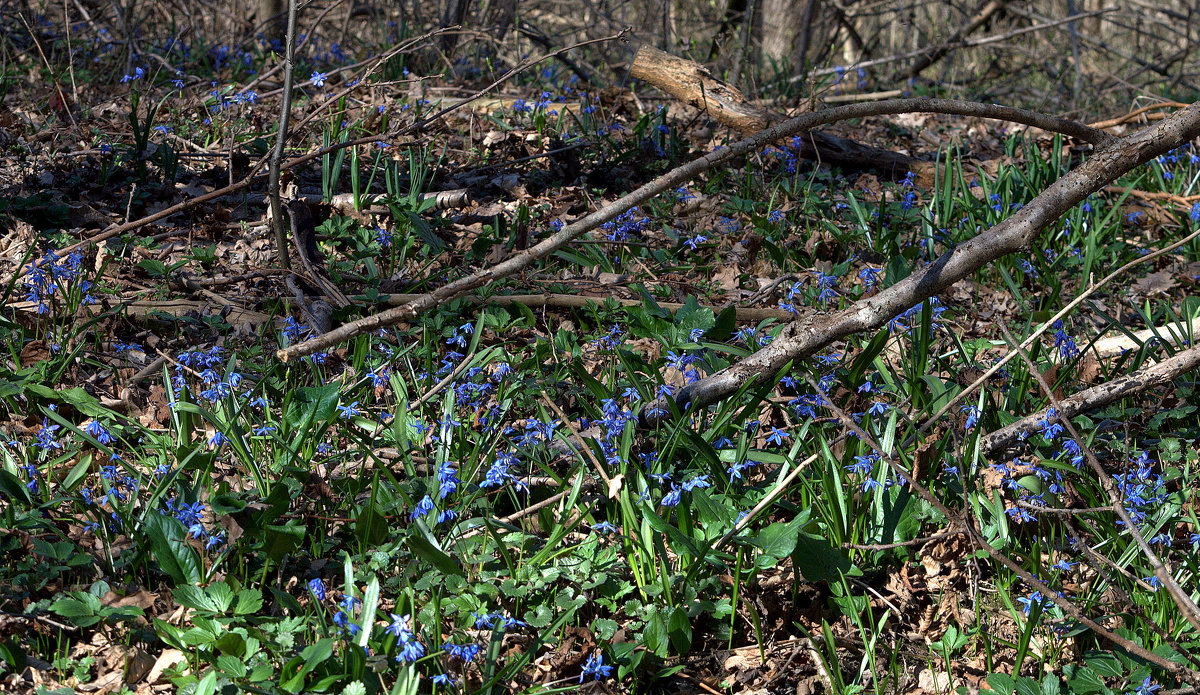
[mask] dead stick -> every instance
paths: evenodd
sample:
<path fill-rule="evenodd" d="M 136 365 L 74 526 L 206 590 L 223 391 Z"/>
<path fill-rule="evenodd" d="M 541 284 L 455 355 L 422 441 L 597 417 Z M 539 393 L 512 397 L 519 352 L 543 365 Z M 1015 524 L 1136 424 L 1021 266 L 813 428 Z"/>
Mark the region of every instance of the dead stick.
<path fill-rule="evenodd" d="M 788 324 L 771 344 L 742 361 L 684 387 L 675 398 L 681 412 L 691 406 L 702 408 L 774 373 L 793 360 L 805 358 L 837 340 L 885 325 L 889 320 L 1002 257 L 1030 247 L 1039 232 L 1050 225 L 1093 192 L 1140 165 L 1200 135 L 1200 101 L 1156 125 L 1120 139 L 1056 181 L 1024 207 L 985 232 L 943 254 L 931 264 L 891 286 L 840 311 L 828 315 L 810 314 Z M 646 413 L 671 413 L 671 408 L 660 398 L 647 406 Z M 647 425 L 662 421 L 663 415 L 647 416 Z"/>
<path fill-rule="evenodd" d="M 1034 113 L 1019 109 L 966 102 L 955 102 L 965 107 L 956 111 L 944 100 L 917 98 L 841 106 L 801 115 L 777 124 L 743 140 L 700 157 L 657 178 L 634 191 L 569 225 L 536 245 L 489 268 L 451 282 L 404 305 L 349 323 L 320 336 L 278 351 L 276 356 L 282 361 L 310 354 L 367 332 L 408 320 L 453 298 L 523 270 L 585 233 L 665 191 L 674 189 L 714 166 L 756 150 L 766 144 L 821 125 L 864 116 L 931 111 L 945 113 L 963 113 L 1005 120 Z M 1114 136 L 1074 124 L 1083 129 L 1080 135 L 1090 135 L 1103 144 L 1115 140 Z M 1101 152 L 1084 166 L 1110 161 Z M 915 301 L 888 315 L 889 319 L 912 305 Z M 1016 214 L 1030 216 L 1028 206 Z M 1150 129 L 1155 133 L 1172 120 Z M 1139 130 L 1140 142 L 1148 137 Z M 1054 185 L 1060 187 L 1069 176 Z"/>
<path fill-rule="evenodd" d="M 533 66 L 567 51 L 584 46 L 623 38 L 629 30 L 625 29 L 615 35 L 580 42 L 523 62 L 511 69 L 495 81 L 472 96 L 399 130 L 395 133 L 371 136 L 334 144 L 316 151 L 289 160 L 281 164 L 281 170 L 291 169 L 312 160 L 345 148 L 382 141 L 418 132 L 437 119 L 482 97 L 490 90 Z M 125 232 L 134 230 L 196 206 L 207 201 L 244 190 L 252 185 L 270 158 L 269 154 L 261 158 L 243 180 L 170 207 L 140 219 L 109 227 L 100 233 L 59 250 L 59 255 L 64 255 L 77 248 L 109 239 Z M 17 274 L 17 280 L 29 272 L 27 267 Z M 399 146 L 409 146 L 409 143 L 393 143 Z"/>
<path fill-rule="evenodd" d="M 1071 418 L 1078 414 L 1102 407 L 1120 399 L 1169 383 L 1176 378 L 1200 366 L 1200 345 L 1188 348 L 1165 360 L 1121 378 L 1083 390 L 1064 398 L 1054 407 L 1055 413 L 1054 417 L 1047 419 L 1047 409 L 1041 410 L 980 438 L 980 450 L 986 454 L 1008 446 L 1017 441 L 1022 433 L 1029 433 L 1037 430 L 1042 422 L 1055 422 Z"/>

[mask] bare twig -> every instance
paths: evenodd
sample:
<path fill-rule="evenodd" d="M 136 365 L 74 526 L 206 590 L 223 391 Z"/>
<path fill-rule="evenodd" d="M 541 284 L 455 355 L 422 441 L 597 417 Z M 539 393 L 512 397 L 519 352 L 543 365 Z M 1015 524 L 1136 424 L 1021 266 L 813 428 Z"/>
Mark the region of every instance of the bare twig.
<path fill-rule="evenodd" d="M 1120 492 L 1115 482 L 1101 464 L 1069 418 L 1061 418 L 1060 422 L 1080 446 L 1089 466 L 1098 477 L 1100 482 L 1123 525 L 1153 569 L 1155 575 L 1183 615 L 1195 630 L 1200 630 L 1200 609 L 1175 581 L 1170 569 L 1151 547 L 1126 509 Z M 1054 395 L 1053 390 L 1029 357 L 1027 351 L 1017 347 L 1017 342 L 1010 334 L 1005 324 L 1001 322 L 1000 327 L 1009 343 L 1019 352 L 1029 371 L 1057 411 L 1064 404 Z"/>
<path fill-rule="evenodd" d="M 1089 142 L 1104 145 L 1117 141 L 1113 136 L 1073 122 L 1020 109 L 967 102 L 918 98 L 841 106 L 802 115 L 777 124 L 743 140 L 700 157 L 659 177 L 612 203 L 574 222 L 536 245 L 493 266 L 447 284 L 404 305 L 346 324 L 323 335 L 278 351 L 277 356 L 284 361 L 316 352 L 360 334 L 408 320 L 448 300 L 523 270 L 583 234 L 615 218 L 627 210 L 665 191 L 673 190 L 709 168 L 756 150 L 766 144 L 821 125 L 864 116 L 915 112 L 957 113 L 1019 122 L 1073 135 Z M 913 278 L 938 274 L 937 264 L 897 285 L 910 293 L 915 285 L 922 290 L 927 289 Z M 965 266 L 964 275 L 988 260 L 972 266 L 962 251 L 956 249 L 955 265 Z M 880 324 L 928 296 L 924 294 L 880 319 Z M 1038 207 L 1031 204 L 1009 219 L 1032 218 Z M 694 388 L 700 382 L 684 388 L 696 393 L 715 384 L 710 376 L 700 389 Z M 1096 168 L 1098 162 L 1109 162 L 1111 158 L 1098 156 L 1082 166 Z M 983 245 L 978 238 L 962 247 L 977 251 Z M 1119 165 L 1135 166 L 1129 156 L 1116 157 Z M 1054 185 L 1060 188 L 1067 187 L 1072 178 L 1069 174 Z M 870 301 L 886 295 L 898 296 L 894 286 Z M 1149 137 L 1141 133 L 1141 140 L 1133 140 L 1136 147 Z M 1009 235 L 1026 232 L 1024 226 Z M 894 301 L 880 307 L 885 311 Z"/>
<path fill-rule="evenodd" d="M 280 177 L 280 167 L 287 139 L 291 108 L 294 65 L 295 31 L 298 0 L 289 0 L 284 66 L 284 87 L 275 147 L 270 158 L 268 189 L 270 213 L 270 221 L 274 231 L 277 250 L 277 258 L 282 268 L 289 270 L 291 266 L 286 232 L 283 221 L 279 187 Z M 234 169 L 230 167 L 231 174 Z"/>
<path fill-rule="evenodd" d="M 1030 247 L 1040 232 L 1093 192 L 1130 170 L 1200 135 L 1200 102 L 1187 107 L 1159 124 L 1120 139 L 1056 181 L 1023 208 L 985 232 L 943 254 L 931 264 L 873 296 L 859 300 L 845 309 L 829 315 L 808 315 L 788 324 L 771 344 L 742 361 L 684 387 L 675 398 L 681 411 L 690 407 L 704 407 L 774 373 L 793 360 L 806 357 L 837 340 L 885 325 L 888 321 L 999 258 Z M 660 398 L 647 406 L 647 424 L 661 422 L 664 416 L 649 414 L 671 412 Z M 867 105 L 829 109 L 835 111 Z M 803 120 L 804 116 L 788 122 L 794 124 Z"/>

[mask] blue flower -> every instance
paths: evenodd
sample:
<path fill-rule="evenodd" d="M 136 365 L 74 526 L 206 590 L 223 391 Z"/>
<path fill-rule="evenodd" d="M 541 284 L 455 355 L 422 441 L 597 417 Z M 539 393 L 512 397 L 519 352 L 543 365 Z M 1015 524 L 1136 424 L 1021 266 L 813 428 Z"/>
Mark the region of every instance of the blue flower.
<path fill-rule="evenodd" d="M 314 71 L 310 77 L 311 83 L 318 88 L 323 87 L 327 79 L 327 74 L 316 71 Z"/>
<path fill-rule="evenodd" d="M 411 614 L 402 616 L 391 612 L 392 623 L 384 630 L 385 634 L 391 634 L 400 637 L 401 633 L 406 632 L 410 632 L 409 623 L 411 619 Z"/>
<path fill-rule="evenodd" d="M 460 645 L 447 641 L 442 647 L 445 652 L 453 659 L 468 662 L 474 659 L 482 650 L 480 646 L 472 643 L 464 645 Z"/>
<path fill-rule="evenodd" d="M 340 419 L 349 419 L 360 414 L 361 411 L 357 407 L 359 403 L 357 400 L 348 405 L 338 405 L 339 415 Z"/>
<path fill-rule="evenodd" d="M 964 405 L 959 410 L 967 415 L 964 427 L 964 431 L 969 431 L 975 427 L 978 422 L 980 414 L 978 407 L 974 405 Z"/>
<path fill-rule="evenodd" d="M 36 438 L 36 445 L 43 450 L 53 450 L 62 449 L 63 445 L 53 438 L 54 432 L 60 428 L 58 424 L 53 425 L 49 424 L 48 418 L 44 418 L 43 425 Z"/>
<path fill-rule="evenodd" d="M 348 631 L 352 636 L 356 634 L 361 630 L 360 626 L 355 623 L 350 621 L 346 613 L 342 611 L 339 611 L 334 615 L 333 620 L 334 624 Z"/>
<path fill-rule="evenodd" d="M 582 684 L 586 677 L 590 677 L 594 680 L 611 677 L 612 666 L 604 664 L 602 653 L 598 652 L 587 658 L 585 662 L 578 682 Z"/>
<path fill-rule="evenodd" d="M 320 578 L 313 578 L 308 583 L 308 588 L 319 601 L 324 601 L 326 597 L 326 591 L 323 582 Z"/>
<path fill-rule="evenodd" d="M 97 421 L 95 419 L 85 427 L 85 432 L 95 438 L 100 444 L 105 445 L 111 444 L 115 440 L 107 430 Z"/>
<path fill-rule="evenodd" d="M 435 506 L 433 501 L 429 495 L 425 495 L 417 504 L 413 511 L 410 514 L 410 520 L 415 520 L 420 517 L 428 514 L 434 510 Z"/>
<path fill-rule="evenodd" d="M 1050 600 L 1042 595 L 1040 591 L 1034 591 L 1027 597 L 1018 597 L 1016 601 L 1022 605 L 1023 613 L 1028 616 L 1033 606 L 1036 605 L 1043 608 Z"/>
<path fill-rule="evenodd" d="M 1152 695 L 1161 688 L 1161 685 L 1156 684 L 1152 684 L 1151 677 L 1147 675 L 1141 685 L 1138 686 L 1132 695 Z"/>

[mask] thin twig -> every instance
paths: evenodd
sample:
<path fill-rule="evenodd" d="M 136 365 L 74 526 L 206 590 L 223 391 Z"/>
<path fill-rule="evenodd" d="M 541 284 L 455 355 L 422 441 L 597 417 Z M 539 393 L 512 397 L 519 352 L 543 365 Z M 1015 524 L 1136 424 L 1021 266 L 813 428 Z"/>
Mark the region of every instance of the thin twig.
<path fill-rule="evenodd" d="M 283 269 L 290 269 L 291 265 L 286 231 L 283 222 L 279 187 L 280 181 L 280 167 L 288 134 L 292 97 L 292 86 L 294 67 L 295 30 L 298 0 L 289 0 L 284 66 L 284 86 L 275 146 L 270 159 L 268 186 L 270 221 L 274 231 L 278 261 Z"/>
<path fill-rule="evenodd" d="M 523 270 L 583 234 L 613 219 L 627 210 L 665 191 L 674 189 L 710 168 L 754 151 L 766 144 L 821 125 L 864 116 L 915 112 L 956 113 L 1017 122 L 1068 134 L 1099 146 L 1108 146 L 1117 141 L 1115 137 L 1074 122 L 1025 110 L 986 104 L 922 98 L 840 106 L 806 114 L 784 121 L 733 144 L 702 156 L 652 180 L 634 191 L 565 227 L 536 245 L 493 266 L 447 284 L 405 305 L 359 319 L 324 334 L 278 351 L 276 356 L 282 361 L 311 354 L 364 333 L 408 320 L 453 298 Z M 892 287 L 890 295 L 897 295 L 897 287 L 912 286 L 921 274 L 916 274 Z M 1026 206 L 1009 220 L 1032 216 L 1036 206 Z M 1065 188 L 1069 175 L 1055 184 Z M 697 389 L 697 382 L 688 387 L 694 393 Z M 959 247 L 960 257 L 969 244 Z M 1140 133 L 1142 139 L 1149 139 L 1149 133 Z M 890 314 L 888 318 L 899 313 L 905 306 Z M 937 270 L 932 265 L 926 275 Z"/>
<path fill-rule="evenodd" d="M 1096 473 L 1118 516 L 1142 553 L 1152 566 L 1154 573 L 1185 618 L 1196 630 L 1200 630 L 1200 609 L 1176 582 L 1169 568 L 1150 546 L 1124 506 L 1124 502 L 1115 482 L 1098 460 L 1086 441 L 1079 433 L 1070 419 L 1060 419 L 1061 423 L 1080 446 L 1090 468 Z M 1029 371 L 1056 409 L 1062 405 L 1040 371 L 1036 368 L 1025 349 L 1016 348 Z M 1017 342 L 1010 334 L 1006 325 L 1000 321 L 1000 327 L 1010 345 L 1016 346 Z"/>
<path fill-rule="evenodd" d="M 1200 683 L 1200 671 L 1195 671 L 1148 650 L 1135 642 L 1109 630 L 1087 616 L 1075 605 L 1036 576 L 1023 568 L 1005 554 L 993 547 L 974 524 L 962 515 L 956 513 L 901 467 L 896 458 L 884 451 L 880 445 L 841 409 L 837 407 L 811 377 L 806 375 L 807 380 L 816 393 L 822 396 L 824 406 L 833 412 L 842 425 L 876 453 L 896 474 L 906 480 L 911 489 L 935 508 L 951 523 L 966 532 L 975 545 L 1038 591 L 1069 615 L 1098 634 L 1129 652 L 1166 670 L 1174 676 L 1192 683 Z"/>

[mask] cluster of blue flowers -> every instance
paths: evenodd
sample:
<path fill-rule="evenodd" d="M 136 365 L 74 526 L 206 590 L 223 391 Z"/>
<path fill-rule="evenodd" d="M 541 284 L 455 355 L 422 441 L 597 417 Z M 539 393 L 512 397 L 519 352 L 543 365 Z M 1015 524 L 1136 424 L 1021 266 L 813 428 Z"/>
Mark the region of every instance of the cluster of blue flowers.
<path fill-rule="evenodd" d="M 77 249 L 61 258 L 54 250 L 47 251 L 41 258 L 30 265 L 22 285 L 27 301 L 35 303 L 39 314 L 48 314 L 54 309 L 71 312 L 76 306 L 92 304 L 96 301 L 91 293 L 93 282 L 83 274 L 83 252 Z"/>

